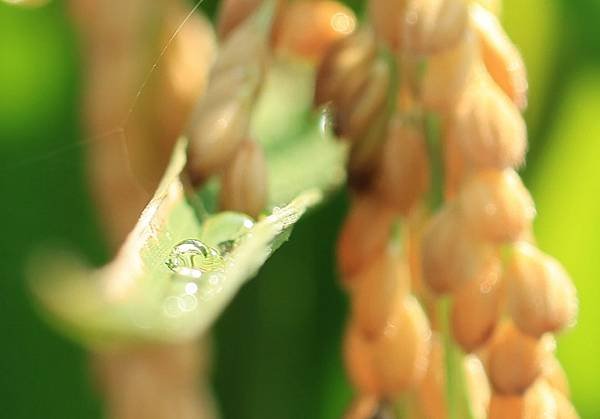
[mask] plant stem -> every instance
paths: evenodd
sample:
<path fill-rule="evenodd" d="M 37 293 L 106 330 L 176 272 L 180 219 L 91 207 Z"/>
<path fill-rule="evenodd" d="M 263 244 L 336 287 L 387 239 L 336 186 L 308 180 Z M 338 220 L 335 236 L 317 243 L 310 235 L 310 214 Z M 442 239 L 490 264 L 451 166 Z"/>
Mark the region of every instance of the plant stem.
<path fill-rule="evenodd" d="M 208 354 L 205 342 L 200 346 L 197 341 L 188 343 L 167 345 L 149 344 L 100 352 L 94 355 L 94 365 L 101 389 L 105 396 L 107 417 L 111 419 L 212 419 L 216 417 L 214 402 L 208 389 L 208 384 L 205 380 Z"/>
<path fill-rule="evenodd" d="M 211 59 L 212 32 L 206 24 L 185 17 L 190 7 L 182 0 L 162 0 L 151 2 L 140 0 L 69 0 L 69 7 L 80 34 L 85 68 L 84 123 L 87 134 L 94 146 L 89 148 L 89 167 L 93 193 L 112 249 L 116 252 L 136 223 L 150 196 L 148 191 L 155 190 L 164 172 L 172 147 L 183 128 L 192 105 L 201 90 L 204 74 Z M 96 352 L 93 356 L 95 372 L 105 397 L 107 416 L 112 419 L 213 419 L 215 415 L 202 358 L 207 358 L 208 351 L 195 342 L 166 345 L 149 343 Z M 175 89 L 168 65 L 170 61 L 172 66 L 183 63 L 187 84 Z M 193 45 L 192 52 L 182 56 L 182 47 L 160 51 L 160 47 L 185 38 L 185 46 Z M 200 57 L 197 61 L 189 60 L 191 54 Z"/>
<path fill-rule="evenodd" d="M 431 187 L 429 195 L 429 208 L 433 212 L 440 208 L 444 201 L 444 195 L 443 188 L 444 180 L 443 153 L 441 140 L 440 123 L 439 117 L 433 113 L 426 113 L 423 119 L 423 126 L 425 134 L 430 163 L 431 177 Z"/>
<path fill-rule="evenodd" d="M 442 316 L 442 329 L 445 358 L 446 396 L 447 400 L 448 416 L 449 419 L 475 419 L 470 402 L 466 381 L 464 363 L 464 355 L 461 349 L 457 346 L 452 337 L 450 319 L 450 315 L 451 303 L 449 298 L 445 297 L 439 302 Z"/>

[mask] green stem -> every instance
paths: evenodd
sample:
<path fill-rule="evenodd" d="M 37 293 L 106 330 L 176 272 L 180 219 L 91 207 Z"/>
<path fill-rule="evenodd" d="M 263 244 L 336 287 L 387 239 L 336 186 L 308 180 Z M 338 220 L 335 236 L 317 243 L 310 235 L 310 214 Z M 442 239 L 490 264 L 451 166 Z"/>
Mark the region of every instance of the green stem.
<path fill-rule="evenodd" d="M 441 141 L 440 124 L 439 117 L 433 113 L 426 113 L 423 119 L 423 129 L 424 129 L 430 163 L 431 177 L 429 197 L 429 208 L 434 211 L 441 207 L 444 201 L 443 186 L 444 175 L 443 160 L 443 153 Z"/>
<path fill-rule="evenodd" d="M 450 316 L 451 303 L 448 296 L 440 301 L 440 305 L 442 316 L 442 328 L 445 358 L 446 396 L 447 400 L 448 416 L 449 419 L 475 419 L 469 397 L 466 381 L 464 365 L 464 355 L 461 350 L 453 340 L 451 331 Z"/>
<path fill-rule="evenodd" d="M 396 418 L 401 419 L 409 418 L 408 417 L 408 406 L 409 402 L 407 398 L 407 396 L 404 396 L 394 404 L 394 412 L 396 416 Z"/>

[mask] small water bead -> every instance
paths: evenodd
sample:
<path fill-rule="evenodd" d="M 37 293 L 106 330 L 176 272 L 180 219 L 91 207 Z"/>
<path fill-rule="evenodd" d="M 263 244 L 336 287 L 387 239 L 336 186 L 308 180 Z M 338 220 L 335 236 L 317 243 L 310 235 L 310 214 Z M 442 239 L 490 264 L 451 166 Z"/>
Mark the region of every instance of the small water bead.
<path fill-rule="evenodd" d="M 301 213 L 297 211 L 293 208 L 287 207 L 281 207 L 275 206 L 272 210 L 272 214 L 266 218 L 274 222 L 281 223 L 281 228 L 284 229 L 292 225 L 297 222 L 301 215 Z"/>
<path fill-rule="evenodd" d="M 334 116 L 332 110 L 330 106 L 323 106 L 319 111 L 318 123 L 320 136 L 324 138 L 332 133 L 334 128 Z"/>
<path fill-rule="evenodd" d="M 231 253 L 249 233 L 254 225 L 254 221 L 249 217 L 243 214 L 232 212 L 223 212 L 210 218 L 204 223 L 200 235 L 207 244 L 214 247 L 219 250 L 222 257 L 226 257 L 228 253 Z"/>
<path fill-rule="evenodd" d="M 200 278 L 205 272 L 218 270 L 223 264 L 223 258 L 218 250 L 208 246 L 199 240 L 193 239 L 189 239 L 181 242 L 174 246 L 169 257 L 165 263 L 169 269 L 178 274 L 183 276 L 195 278 Z"/>
<path fill-rule="evenodd" d="M 249 234 L 250 229 L 253 227 L 254 223 L 250 220 L 244 220 L 243 222 L 237 229 L 233 234 L 233 238 L 220 241 L 215 247 L 220 251 L 221 255 L 225 257 L 235 249 Z"/>
<path fill-rule="evenodd" d="M 236 244 L 236 240 L 226 240 L 219 243 L 218 243 L 217 247 L 220 252 L 224 255 L 229 253 L 235 248 Z"/>
<path fill-rule="evenodd" d="M 254 224 L 253 220 L 242 214 L 227 212 L 210 218 L 204 224 L 200 235 L 204 240 L 192 239 L 184 240 L 175 245 L 167 259 L 165 264 L 173 273 L 174 286 L 171 290 L 171 295 L 165 299 L 163 306 L 164 314 L 168 317 L 178 317 L 192 312 L 201 304 L 212 299 L 222 291 L 227 267 L 234 263 L 233 258 L 229 254 L 249 235 Z"/>

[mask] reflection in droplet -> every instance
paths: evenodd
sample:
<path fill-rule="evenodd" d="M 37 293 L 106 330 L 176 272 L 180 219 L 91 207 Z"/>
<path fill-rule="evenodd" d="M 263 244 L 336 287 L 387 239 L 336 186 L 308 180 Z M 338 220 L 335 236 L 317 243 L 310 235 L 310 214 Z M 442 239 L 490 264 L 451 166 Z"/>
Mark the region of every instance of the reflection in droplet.
<path fill-rule="evenodd" d="M 200 278 L 203 273 L 219 269 L 223 263 L 223 259 L 219 251 L 206 245 L 200 241 L 195 239 L 189 239 L 181 242 L 174 246 L 169 257 L 165 263 L 169 269 L 182 276 L 194 278 Z"/>
<path fill-rule="evenodd" d="M 324 138 L 327 136 L 333 131 L 334 121 L 333 113 L 330 107 L 326 106 L 321 108 L 319 112 L 319 117 L 318 122 L 320 136 Z"/>

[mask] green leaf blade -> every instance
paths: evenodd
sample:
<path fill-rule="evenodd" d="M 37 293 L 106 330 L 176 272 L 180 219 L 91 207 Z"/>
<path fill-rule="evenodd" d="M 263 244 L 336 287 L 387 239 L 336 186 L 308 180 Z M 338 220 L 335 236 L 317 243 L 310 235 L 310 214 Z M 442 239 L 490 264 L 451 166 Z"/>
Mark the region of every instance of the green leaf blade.
<path fill-rule="evenodd" d="M 200 221 L 183 193 L 183 185 L 176 174 L 183 166 L 184 145 L 182 141 L 177 148 L 171 165 L 163 182 L 116 258 L 108 265 L 100 269 L 90 269 L 76 257 L 59 253 L 49 254 L 38 260 L 31 272 L 34 293 L 63 330 L 76 339 L 94 347 L 141 341 L 165 341 L 170 342 L 195 338 L 206 330 L 230 301 L 245 281 L 254 276 L 293 225 L 298 221 L 307 208 L 320 201 L 320 193 L 315 191 L 304 193 L 284 207 L 275 209 L 273 213 L 252 224 L 232 251 L 224 257 L 222 265 L 218 267 L 219 281 L 208 284 L 182 277 L 170 269 L 165 263 L 174 247 L 183 240 L 197 239 L 212 245 L 227 239 L 238 240 L 240 222 L 250 220 L 246 215 L 228 212 L 216 214 Z M 207 279 L 213 278 L 218 272 L 207 272 Z"/>

